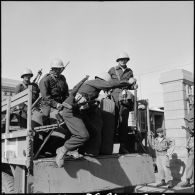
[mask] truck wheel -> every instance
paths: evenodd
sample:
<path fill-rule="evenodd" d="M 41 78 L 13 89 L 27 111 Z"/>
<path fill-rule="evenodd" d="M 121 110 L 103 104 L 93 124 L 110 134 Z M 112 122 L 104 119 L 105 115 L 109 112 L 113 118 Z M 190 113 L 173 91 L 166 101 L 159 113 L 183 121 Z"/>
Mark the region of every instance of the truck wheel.
<path fill-rule="evenodd" d="M 10 174 L 8 174 L 4 172 L 2 172 L 2 193 L 13 193 L 14 191 L 14 177 L 9 175 Z"/>

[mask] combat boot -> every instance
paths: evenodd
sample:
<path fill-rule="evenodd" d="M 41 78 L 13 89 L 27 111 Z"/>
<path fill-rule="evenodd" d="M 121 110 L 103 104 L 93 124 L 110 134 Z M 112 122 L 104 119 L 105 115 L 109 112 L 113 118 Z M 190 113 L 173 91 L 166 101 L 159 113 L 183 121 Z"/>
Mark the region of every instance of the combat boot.
<path fill-rule="evenodd" d="M 161 183 L 157 184 L 156 187 L 159 187 L 167 185 L 166 184 L 165 180 L 163 179 L 162 178 Z"/>
<path fill-rule="evenodd" d="M 184 188 L 185 187 L 190 187 L 191 186 L 190 181 L 190 179 L 187 179 L 185 183 L 180 186 Z"/>
<path fill-rule="evenodd" d="M 56 155 L 56 164 L 59 166 L 57 167 L 62 167 L 64 164 L 64 158 L 67 152 L 68 152 L 66 148 L 63 146 L 59 148 L 56 150 L 57 157 Z"/>

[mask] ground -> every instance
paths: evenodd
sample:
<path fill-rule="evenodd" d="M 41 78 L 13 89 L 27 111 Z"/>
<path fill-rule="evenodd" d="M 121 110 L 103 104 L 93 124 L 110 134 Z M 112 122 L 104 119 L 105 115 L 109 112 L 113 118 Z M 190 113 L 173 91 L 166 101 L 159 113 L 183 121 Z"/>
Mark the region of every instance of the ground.
<path fill-rule="evenodd" d="M 183 182 L 172 182 L 175 183 L 174 187 L 170 189 L 167 188 L 167 186 L 157 187 L 156 187 L 157 182 L 158 184 L 158 178 L 157 174 L 155 174 L 156 180 L 157 181 L 156 183 L 152 183 L 145 185 L 138 185 L 136 188 L 136 193 L 146 193 L 144 192 L 153 193 L 194 193 L 194 185 L 193 185 L 190 187 L 188 187 L 184 188 L 180 187 Z"/>

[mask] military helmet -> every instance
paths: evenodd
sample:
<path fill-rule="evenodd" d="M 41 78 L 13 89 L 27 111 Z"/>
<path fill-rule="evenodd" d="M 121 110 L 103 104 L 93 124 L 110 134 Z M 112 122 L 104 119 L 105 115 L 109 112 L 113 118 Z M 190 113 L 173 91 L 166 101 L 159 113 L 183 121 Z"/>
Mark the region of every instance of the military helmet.
<path fill-rule="evenodd" d="M 159 133 L 164 131 L 164 129 L 162 128 L 158 128 L 156 131 L 156 133 Z"/>
<path fill-rule="evenodd" d="M 116 62 L 117 62 L 121 59 L 126 59 L 130 60 L 130 59 L 129 55 L 125 52 L 122 53 L 117 57 Z"/>
<path fill-rule="evenodd" d="M 53 68 L 64 68 L 64 64 L 62 60 L 57 58 L 56 58 L 52 60 L 50 64 L 50 67 Z"/>
<path fill-rule="evenodd" d="M 33 76 L 33 74 L 31 70 L 27 68 L 21 73 L 21 78 L 22 78 L 26 75 L 31 75 L 32 78 Z"/>
<path fill-rule="evenodd" d="M 111 77 L 109 73 L 107 72 L 101 72 L 103 73 L 99 73 L 96 77 L 95 75 L 95 78 L 99 78 L 105 80 L 106 81 L 110 81 L 111 79 Z"/>

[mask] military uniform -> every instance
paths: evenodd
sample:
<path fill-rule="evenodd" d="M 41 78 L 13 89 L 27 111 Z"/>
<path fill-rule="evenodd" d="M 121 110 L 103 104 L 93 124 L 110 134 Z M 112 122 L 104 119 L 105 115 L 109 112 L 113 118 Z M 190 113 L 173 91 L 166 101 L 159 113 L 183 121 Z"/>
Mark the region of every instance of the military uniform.
<path fill-rule="evenodd" d="M 28 88 L 28 85 L 32 85 L 32 103 L 36 101 L 36 100 L 39 96 L 40 89 L 39 88 L 37 84 L 35 83 L 26 84 L 23 82 L 21 83 L 20 83 L 16 86 L 15 91 L 16 95 L 17 94 L 23 91 Z"/>
<path fill-rule="evenodd" d="M 72 151 L 78 148 L 79 147 L 83 146 L 84 148 L 81 149 L 82 152 L 91 153 L 89 154 L 97 155 L 99 152 L 101 145 L 101 131 L 102 125 L 101 112 L 97 109 L 91 105 L 92 107 L 87 111 L 79 112 L 79 113 L 74 111 L 73 106 L 74 108 L 74 103 L 71 98 L 67 98 L 63 104 L 65 107 L 62 114 L 68 128 L 72 134 L 71 138 L 70 139 L 66 141 L 64 145 L 67 150 Z M 113 82 L 109 82 L 96 78 L 97 79 L 87 81 L 78 89 L 78 93 L 82 95 L 87 101 L 91 101 L 95 100 L 98 96 L 101 90 L 106 90 L 118 87 L 129 86 L 130 86 L 130 84 L 126 82 L 121 82 L 117 81 Z M 90 138 L 89 142 L 84 146 L 84 144 L 89 138 L 89 133 L 87 129 L 88 128 L 92 128 L 92 132 L 94 130 L 90 136 L 92 135 L 92 139 Z M 70 107 L 67 107 L 67 102 Z"/>
<path fill-rule="evenodd" d="M 23 91 L 28 88 L 28 85 L 32 85 L 32 103 L 36 101 L 36 100 L 39 96 L 39 92 L 40 92 L 38 85 L 35 83 L 26 84 L 23 82 L 17 85 L 15 89 L 15 93 L 17 94 Z M 17 114 L 17 117 L 19 121 L 20 127 L 26 128 L 27 126 L 27 108 L 26 104 L 23 103 L 19 105 L 20 112 L 19 117 Z"/>
<path fill-rule="evenodd" d="M 156 159 L 157 165 L 159 176 L 161 179 L 161 180 L 165 181 L 166 178 L 169 182 L 170 181 L 173 179 L 171 173 L 170 166 L 170 162 L 169 157 L 167 153 L 167 150 L 175 145 L 175 141 L 173 139 L 165 138 L 164 136 L 160 142 L 157 136 L 151 144 L 152 148 L 156 151 Z"/>
<path fill-rule="evenodd" d="M 44 124 L 48 125 L 50 123 L 49 119 L 51 108 L 57 108 L 57 104 L 60 103 L 60 104 L 68 97 L 69 93 L 68 85 L 64 76 L 63 75 L 59 75 L 57 78 L 52 70 L 50 73 L 45 75 L 44 76 L 40 81 L 39 84 L 39 86 L 42 98 L 41 105 L 41 109 L 43 113 L 44 117 Z"/>
<path fill-rule="evenodd" d="M 192 184 L 193 182 L 194 184 L 194 105 L 190 110 L 188 115 L 186 119 L 187 123 L 187 127 L 189 128 L 190 132 L 191 132 L 189 137 L 187 143 L 188 156 L 186 164 L 186 177 L 187 183 L 185 184 L 190 184 L 190 179 Z"/>
<path fill-rule="evenodd" d="M 124 148 L 128 141 L 128 125 L 129 111 L 133 110 L 133 96 L 128 90 L 128 97 L 130 97 L 127 101 L 122 98 L 121 92 L 124 90 L 120 88 L 117 88 L 113 90 L 111 94 L 115 102 L 116 106 L 116 121 L 118 121 L 116 129 L 117 128 L 118 128 L 119 138 L 120 143 L 124 145 L 123 146 Z M 107 72 L 110 74 L 113 81 L 129 81 L 129 79 L 133 77 L 133 71 L 129 68 L 124 69 L 119 65 L 114 67 L 113 67 Z M 118 153 L 123 153 L 122 148 L 121 146 Z"/>

